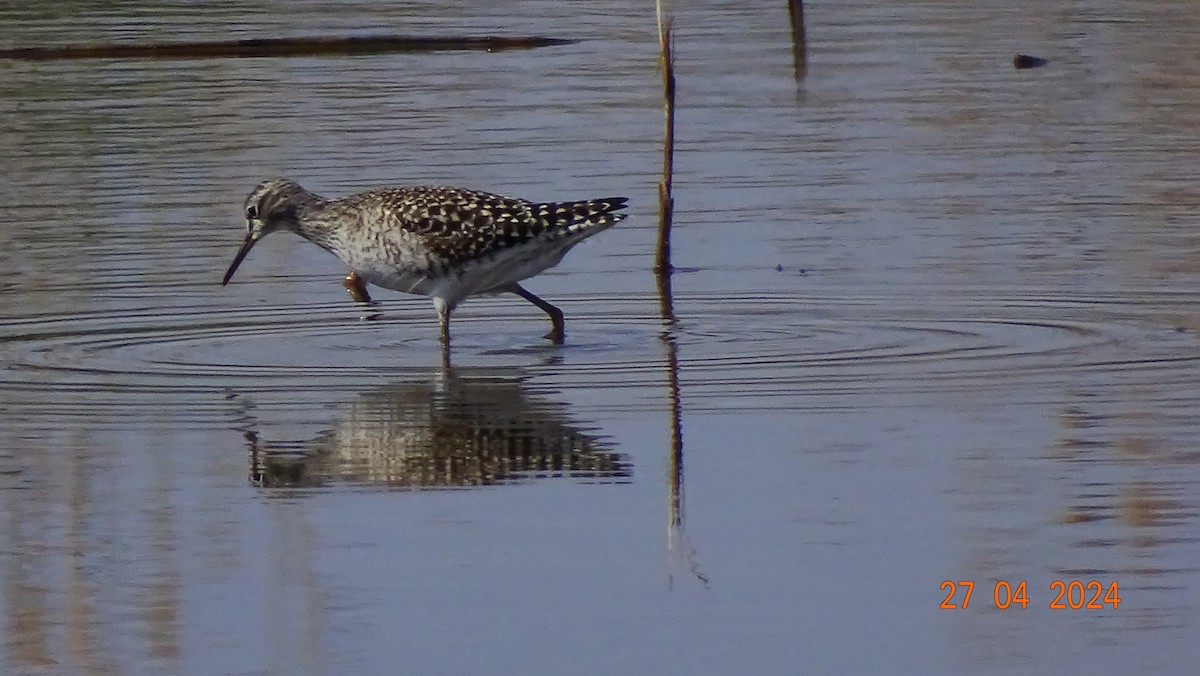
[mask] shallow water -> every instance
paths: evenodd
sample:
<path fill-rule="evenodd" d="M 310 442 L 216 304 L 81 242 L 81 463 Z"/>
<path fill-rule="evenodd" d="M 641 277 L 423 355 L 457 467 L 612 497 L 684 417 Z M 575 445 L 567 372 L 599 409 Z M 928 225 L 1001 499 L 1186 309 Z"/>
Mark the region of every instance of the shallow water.
<path fill-rule="evenodd" d="M 44 2 L 0 6 L 0 46 L 371 33 L 540 35 L 581 38 L 580 43 L 524 52 L 449 52 L 340 58 L 0 62 L 0 154 L 0 673 L 236 673 L 427 673 L 1189 673 L 1200 657 L 1194 637 L 1200 610 L 1200 421 L 1200 239 L 1194 233 L 1200 118 L 1199 10 L 1179 0 L 1115 9 L 1090 3 L 1033 10 L 1025 3 L 879 3 L 808 4 L 808 73 L 796 80 L 784 3 L 710 3 L 677 9 L 679 101 L 673 322 L 664 321 L 652 274 L 661 122 L 651 6 L 478 2 L 456 6 L 362 3 L 227 3 L 199 14 L 187 3 L 118 6 L 70 17 Z M 452 368 L 442 367 L 431 303 L 380 290 L 374 311 L 348 302 L 338 261 L 299 239 L 277 235 L 258 245 L 227 288 L 218 284 L 241 239 L 240 202 L 258 180 L 279 173 L 329 196 L 392 182 L 457 184 L 539 199 L 629 194 L 633 215 L 528 285 L 567 313 L 567 345 L 544 344 L 545 317 L 516 298 L 473 299 L 456 314 Z M 1119 607 L 1051 609 L 1055 582 L 1119 582 Z M 1027 582 L 1029 607 L 995 608 L 996 581 Z M 967 609 L 941 609 L 943 580 L 977 583 Z M 1021 51 L 1049 58 L 1047 67 L 1017 72 L 1010 59 Z"/>

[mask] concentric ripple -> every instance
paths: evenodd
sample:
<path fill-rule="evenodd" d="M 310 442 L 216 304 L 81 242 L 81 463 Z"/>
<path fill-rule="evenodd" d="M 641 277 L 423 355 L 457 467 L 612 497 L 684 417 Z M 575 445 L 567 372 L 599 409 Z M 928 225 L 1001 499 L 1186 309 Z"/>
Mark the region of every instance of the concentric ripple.
<path fill-rule="evenodd" d="M 777 293 L 683 295 L 674 299 L 675 323 L 664 322 L 654 295 L 562 298 L 573 329 L 567 346 L 557 351 L 540 344 L 540 319 L 504 299 L 476 300 L 464 307 L 455 322 L 455 361 L 525 368 L 537 387 L 559 391 L 580 388 L 614 392 L 602 408 L 615 411 L 661 405 L 666 350 L 675 350 L 684 398 L 699 409 L 794 408 L 870 405 L 869 397 L 970 391 L 1025 386 L 1034 400 L 1040 388 L 1097 373 L 1141 374 L 1146 383 L 1191 383 L 1200 348 L 1180 308 L 1197 307 L 1197 299 L 1157 291 L 1118 297 L 1069 297 L 1046 291 L 960 293 L 954 301 L 925 305 L 909 297 L 866 293 L 802 296 Z M 6 408 L 70 417 L 94 410 L 96 405 L 126 407 L 143 415 L 173 401 L 203 419 L 225 391 L 300 392 L 317 399 L 385 383 L 437 363 L 436 325 L 427 303 L 391 299 L 369 314 L 348 302 L 231 309 L 214 305 L 61 314 L 43 313 L 5 319 L 0 337 L 0 395 Z"/>
<path fill-rule="evenodd" d="M 790 297 L 771 294 L 676 298 L 678 323 L 672 332 L 685 396 L 701 409 L 834 407 L 840 397 L 859 396 L 841 405 L 871 405 L 863 396 L 958 392 L 1017 387 L 1029 388 L 1026 400 L 1037 400 L 1042 389 L 1060 382 L 1076 382 L 1095 373 L 1115 374 L 1156 387 L 1175 382 L 1191 386 L 1200 346 L 1185 318 L 1198 299 L 1167 293 L 1139 293 L 1124 297 L 1068 297 L 1048 292 L 1002 294 L 973 291 L 952 302 L 923 305 L 908 297 L 876 295 Z M 650 356 L 583 363 L 566 378 L 595 387 L 647 386 L 661 382 L 662 356 Z"/>

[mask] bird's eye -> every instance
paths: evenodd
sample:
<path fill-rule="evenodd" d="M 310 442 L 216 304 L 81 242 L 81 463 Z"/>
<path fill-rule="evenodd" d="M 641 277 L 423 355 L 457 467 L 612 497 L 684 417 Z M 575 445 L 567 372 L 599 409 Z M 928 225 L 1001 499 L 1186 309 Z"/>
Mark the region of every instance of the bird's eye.
<path fill-rule="evenodd" d="M 246 220 L 254 220 L 258 218 L 258 210 L 256 206 L 252 205 L 246 208 Z"/>

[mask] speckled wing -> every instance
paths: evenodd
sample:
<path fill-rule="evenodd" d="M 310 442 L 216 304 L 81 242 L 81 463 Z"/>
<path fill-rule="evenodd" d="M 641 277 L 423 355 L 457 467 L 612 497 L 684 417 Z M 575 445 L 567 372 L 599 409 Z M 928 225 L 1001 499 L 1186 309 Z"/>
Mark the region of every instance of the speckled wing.
<path fill-rule="evenodd" d="M 430 256 L 430 262 L 439 266 L 455 266 L 537 241 L 549 243 L 569 238 L 577 241 L 609 227 L 625 217 L 617 211 L 625 207 L 628 199 L 620 197 L 571 202 L 539 203 L 477 191 L 449 188 L 414 187 L 365 193 L 362 197 L 378 201 L 386 225 L 418 236 Z"/>

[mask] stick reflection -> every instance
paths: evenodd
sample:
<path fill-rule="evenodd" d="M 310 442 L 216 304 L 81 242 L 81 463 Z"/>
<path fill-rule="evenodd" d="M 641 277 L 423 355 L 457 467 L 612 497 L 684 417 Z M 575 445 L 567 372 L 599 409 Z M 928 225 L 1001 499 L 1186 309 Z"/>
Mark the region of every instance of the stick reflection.
<path fill-rule="evenodd" d="M 687 537 L 685 530 L 685 495 L 682 417 L 679 375 L 678 348 L 674 331 L 677 320 L 674 313 L 670 272 L 657 275 L 661 319 L 665 328 L 659 336 L 665 347 L 667 386 L 671 414 L 668 507 L 668 554 L 672 560 L 682 560 L 692 575 L 707 588 L 709 580 L 699 567 L 695 548 Z M 674 585 L 674 573 L 670 571 L 668 581 L 670 585 Z"/>

